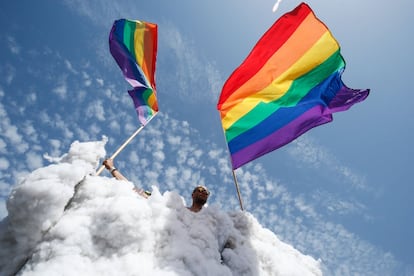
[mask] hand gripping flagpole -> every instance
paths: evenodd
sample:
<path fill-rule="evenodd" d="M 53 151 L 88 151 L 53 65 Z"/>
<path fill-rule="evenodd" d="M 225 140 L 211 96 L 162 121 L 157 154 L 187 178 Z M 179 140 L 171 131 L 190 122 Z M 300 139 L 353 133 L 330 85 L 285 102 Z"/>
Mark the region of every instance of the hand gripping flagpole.
<path fill-rule="evenodd" d="M 112 155 L 112 156 L 109 158 L 113 160 L 133 139 L 140 133 L 146 124 L 148 124 L 158 113 L 157 111 L 154 115 L 150 117 L 145 125 L 142 125 L 121 145 Z M 96 174 L 97 176 L 100 175 L 105 168 L 105 166 L 103 165 L 97 170 Z"/>

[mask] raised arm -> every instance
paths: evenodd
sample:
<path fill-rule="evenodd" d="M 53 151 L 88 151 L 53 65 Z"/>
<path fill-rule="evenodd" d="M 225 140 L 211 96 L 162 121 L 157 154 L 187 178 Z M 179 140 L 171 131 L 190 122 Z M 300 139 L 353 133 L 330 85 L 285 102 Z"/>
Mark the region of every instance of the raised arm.
<path fill-rule="evenodd" d="M 109 159 L 104 160 L 103 164 L 108 171 L 109 171 L 112 176 L 119 180 L 124 180 L 128 181 L 128 179 L 120 173 L 118 169 L 114 166 L 113 160 L 108 158 Z"/>
<path fill-rule="evenodd" d="M 128 180 L 125 176 L 120 173 L 118 169 L 114 166 L 114 163 L 112 159 L 108 158 L 109 159 L 104 160 L 103 164 L 107 170 L 111 173 L 112 176 L 119 180 L 123 180 L 128 181 Z M 148 198 L 149 194 L 144 191 L 144 190 L 140 188 L 134 187 L 134 191 L 138 193 L 140 195 L 146 198 Z"/>

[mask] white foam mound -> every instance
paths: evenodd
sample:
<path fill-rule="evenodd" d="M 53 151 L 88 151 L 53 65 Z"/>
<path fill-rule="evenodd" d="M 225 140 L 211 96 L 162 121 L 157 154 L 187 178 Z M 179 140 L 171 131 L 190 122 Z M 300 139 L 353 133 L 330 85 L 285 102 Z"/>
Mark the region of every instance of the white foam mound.
<path fill-rule="evenodd" d="M 22 275 L 210 275 L 321 275 L 320 263 L 311 257 L 302 254 L 291 246 L 280 241 L 275 234 L 261 226 L 250 213 L 238 211 L 224 212 L 213 206 L 205 208 L 199 213 L 190 212 L 184 205 L 184 199 L 174 192 L 161 193 L 155 186 L 149 199 L 144 199 L 134 192 L 132 183 L 93 175 L 100 159 L 105 155 L 104 142 L 73 143 L 68 154 L 59 159 L 54 159 L 58 163 L 34 171 L 20 184 L 14 188 L 7 203 L 9 215 L 0 223 L 0 275 L 11 275 L 18 272 Z M 77 193 L 73 192 L 78 183 Z"/>

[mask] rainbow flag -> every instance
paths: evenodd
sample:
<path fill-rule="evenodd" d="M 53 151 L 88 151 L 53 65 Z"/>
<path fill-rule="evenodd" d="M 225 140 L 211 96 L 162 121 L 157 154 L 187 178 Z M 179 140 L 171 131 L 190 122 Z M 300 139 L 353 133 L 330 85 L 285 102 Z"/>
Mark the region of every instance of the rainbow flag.
<path fill-rule="evenodd" d="M 340 53 L 340 46 L 322 21 L 316 18 L 313 12 L 307 4 L 302 3 L 292 11 L 280 17 L 258 42 L 244 62 L 234 71 L 224 85 L 217 105 L 221 118 L 224 131 L 231 157 L 233 170 L 249 162 L 290 142 L 312 128 L 332 121 L 332 113 L 346 110 L 356 103 L 364 100 L 369 95 L 369 90 L 356 90 L 346 87 L 340 78 L 345 67 L 345 62 Z"/>
<path fill-rule="evenodd" d="M 111 30 L 109 37 L 109 42 L 110 52 L 120 68 L 125 78 L 134 89 L 128 91 L 129 95 L 131 96 L 141 124 L 145 125 L 148 121 L 158 110 L 158 105 L 156 95 L 155 74 L 157 47 L 157 25 L 141 21 L 136 21 L 121 19 L 115 21 Z"/>

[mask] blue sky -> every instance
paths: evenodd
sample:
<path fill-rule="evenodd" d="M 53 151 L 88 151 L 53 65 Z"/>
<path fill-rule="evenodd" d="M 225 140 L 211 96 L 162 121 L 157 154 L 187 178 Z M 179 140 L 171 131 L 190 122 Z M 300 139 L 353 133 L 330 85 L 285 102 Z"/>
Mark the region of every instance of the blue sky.
<path fill-rule="evenodd" d="M 0 217 L 7 216 L 5 202 L 12 186 L 30 171 L 49 164 L 42 155 L 59 156 L 65 152 L 73 141 L 100 140 L 103 135 L 108 136 L 107 152 L 111 154 L 139 125 L 127 91 L 128 86 L 108 51 L 108 34 L 114 20 L 120 18 L 141 19 L 159 24 L 159 47 L 156 73 L 160 113 L 116 160 L 118 166 L 135 184 L 148 188 L 156 184 L 161 191 L 176 190 L 187 198 L 195 183 L 206 184 L 212 191 L 211 203 L 230 210 L 239 209 L 216 105 L 222 85 L 235 68 L 241 63 L 259 38 L 279 16 L 295 7 L 299 2 L 284 0 L 276 13 L 272 13 L 273 1 L 182 1 L 178 3 L 170 1 L 53 1 L 42 0 L 31 3 L 4 1 L 0 4 L 0 61 Z M 400 0 L 391 4 L 351 1 L 307 1 L 315 13 L 330 29 L 340 44 L 347 64 L 343 79 L 350 88 L 372 88 L 367 100 L 342 113 L 335 114 L 333 122 L 314 129 L 290 144 L 236 170 L 246 209 L 282 240 L 291 244 L 302 252 L 322 259 L 327 273 L 375 275 L 381 272 L 390 275 L 414 275 L 413 204 L 411 198 L 414 193 L 413 178 L 410 169 L 414 131 L 412 102 L 414 97 L 408 87 L 413 59 L 409 54 L 414 45 L 411 33 L 412 20 L 409 12 L 414 6 L 410 0 Z"/>

